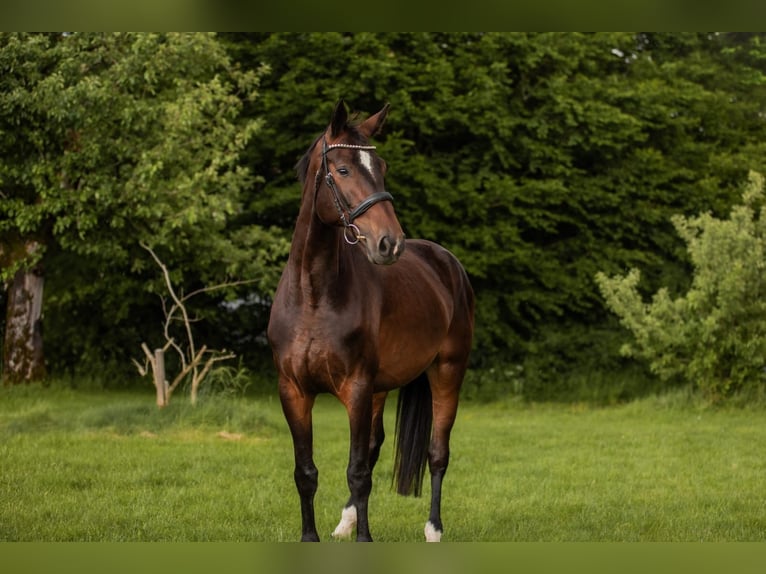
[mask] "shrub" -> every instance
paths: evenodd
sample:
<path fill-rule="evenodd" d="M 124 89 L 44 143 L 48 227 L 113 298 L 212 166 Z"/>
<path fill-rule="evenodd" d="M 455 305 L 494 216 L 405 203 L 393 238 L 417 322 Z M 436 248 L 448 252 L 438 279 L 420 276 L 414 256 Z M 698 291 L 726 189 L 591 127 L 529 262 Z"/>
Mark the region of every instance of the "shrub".
<path fill-rule="evenodd" d="M 651 369 L 665 381 L 678 379 L 697 385 L 711 400 L 720 400 L 738 391 L 760 392 L 766 380 L 766 261 L 766 208 L 764 204 L 763 176 L 752 171 L 742 194 L 742 203 L 732 209 L 727 220 L 718 219 L 707 213 L 694 217 L 675 216 L 672 220 L 676 230 L 686 243 L 693 271 L 691 286 L 685 295 L 673 298 L 667 288 L 661 288 L 646 304 L 639 290 L 640 272 L 634 268 L 625 276 L 608 277 L 602 273 L 597 274 L 597 281 L 609 308 L 617 314 L 634 339 L 622 347 L 623 354 L 648 361 Z"/>

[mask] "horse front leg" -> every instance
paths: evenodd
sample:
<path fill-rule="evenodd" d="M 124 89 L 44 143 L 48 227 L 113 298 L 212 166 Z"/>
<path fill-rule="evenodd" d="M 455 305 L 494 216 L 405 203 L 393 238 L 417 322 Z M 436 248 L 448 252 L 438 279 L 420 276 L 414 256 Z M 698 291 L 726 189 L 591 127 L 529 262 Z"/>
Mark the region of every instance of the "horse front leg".
<path fill-rule="evenodd" d="M 380 451 L 385 438 L 385 433 L 383 423 L 383 416 L 385 404 L 388 392 L 381 392 L 373 395 L 372 419 L 369 446 L 369 470 L 371 476 L 379 456 Z M 343 509 L 340 520 L 332 535 L 335 538 L 346 538 L 350 537 L 357 523 L 357 509 L 354 503 L 353 497 L 350 497 Z"/>
<path fill-rule="evenodd" d="M 301 392 L 292 381 L 281 379 L 279 385 L 280 398 L 284 414 L 291 432 L 293 442 L 295 463 L 294 472 L 294 478 L 300 499 L 302 526 L 302 534 L 301 541 L 320 541 L 316 527 L 314 507 L 314 498 L 318 485 L 318 471 L 313 459 L 313 448 L 312 409 L 316 397 Z"/>
<path fill-rule="evenodd" d="M 350 433 L 350 441 L 349 460 L 347 468 L 347 480 L 350 493 L 349 501 L 344 509 L 340 523 L 333 536 L 349 535 L 355 521 L 357 533 L 356 541 L 373 541 L 369 531 L 368 514 L 368 501 L 372 486 L 370 462 L 370 436 L 372 424 L 373 396 L 371 385 L 361 381 L 348 384 L 347 391 L 339 394 L 339 398 L 346 408 L 349 417 Z"/>

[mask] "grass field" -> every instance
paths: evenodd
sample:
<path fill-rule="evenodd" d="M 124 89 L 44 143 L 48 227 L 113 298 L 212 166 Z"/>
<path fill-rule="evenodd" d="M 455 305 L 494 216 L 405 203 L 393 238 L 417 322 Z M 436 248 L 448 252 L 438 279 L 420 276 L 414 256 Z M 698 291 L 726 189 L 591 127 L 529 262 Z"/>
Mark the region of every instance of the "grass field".
<path fill-rule="evenodd" d="M 463 402 L 453 434 L 451 466 L 446 478 L 443 505 L 446 541 L 766 541 L 766 428 L 764 407 L 711 408 L 679 394 L 609 407 L 578 405 L 532 405 L 513 402 Z M 162 412 L 153 405 L 153 393 L 74 390 L 59 388 L 20 387 L 0 390 L 0 541 L 296 541 L 300 534 L 298 500 L 292 480 L 292 455 L 290 438 L 276 398 L 210 396 L 193 408 L 181 397 Z M 316 504 L 319 533 L 327 541 L 347 497 L 345 470 L 348 447 L 346 413 L 333 397 L 321 397 L 315 408 L 315 451 L 321 479 Z M 428 510 L 428 492 L 420 499 L 398 497 L 391 489 L 394 397 L 390 397 L 386 425 L 389 435 L 375 473 L 371 507 L 371 531 L 377 541 L 420 541 Z"/>

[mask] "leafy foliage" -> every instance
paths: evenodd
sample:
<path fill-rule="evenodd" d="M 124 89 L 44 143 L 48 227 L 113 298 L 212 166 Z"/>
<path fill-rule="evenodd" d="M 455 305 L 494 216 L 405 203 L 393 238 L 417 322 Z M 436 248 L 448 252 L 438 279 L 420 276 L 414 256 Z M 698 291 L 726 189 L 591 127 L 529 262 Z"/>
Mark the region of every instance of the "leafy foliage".
<path fill-rule="evenodd" d="M 610 277 L 600 274 L 598 280 L 607 302 L 634 336 L 634 341 L 622 347 L 624 354 L 649 361 L 653 371 L 666 380 L 679 379 L 698 386 L 711 398 L 722 398 L 738 390 L 755 391 L 762 390 L 766 377 L 766 261 L 766 207 L 764 203 L 763 176 L 752 172 L 739 204 L 733 208 L 727 220 L 718 219 L 707 213 L 694 217 L 673 217 L 674 227 L 686 243 L 694 269 L 691 287 L 685 295 L 673 298 L 665 287 L 654 294 L 650 303 L 645 303 L 639 290 L 640 272 L 634 269 L 624 276 Z"/>
<path fill-rule="evenodd" d="M 764 34 L 652 33 L 260 33 L 211 35 L 95 34 L 0 34 L 0 236 L 7 247 L 29 233 L 45 244 L 47 337 L 56 365 L 127 363 L 119 348 L 135 348 L 145 324 L 162 322 L 154 297 L 162 284 L 137 244 L 141 239 L 152 245 L 174 271 L 174 281 L 191 289 L 230 278 L 261 278 L 251 291 L 226 294 L 234 314 L 217 299 L 202 300 L 195 312 L 204 318 L 217 347 L 263 349 L 258 340 L 301 199 L 293 166 L 327 122 L 334 102 L 342 97 L 356 109 L 371 112 L 390 101 L 393 110 L 377 145 L 389 167 L 387 183 L 407 236 L 432 238 L 452 250 L 466 266 L 478 296 L 475 363 L 488 367 L 522 364 L 525 393 L 544 393 L 568 394 L 595 369 L 623 369 L 625 360 L 611 354 L 622 334 L 605 305 L 594 277 L 599 270 L 611 276 L 640 266 L 648 292 L 665 285 L 671 295 L 688 289 L 693 266 L 670 217 L 710 211 L 712 217 L 724 217 L 738 198 L 740 184 L 750 169 L 766 173 L 766 82 Z M 7 249 L 1 258 L 4 278 L 12 272 Z M 580 369 L 571 386 L 565 379 Z"/>
<path fill-rule="evenodd" d="M 257 96 L 258 81 L 264 70 L 241 71 L 213 35 L 205 34 L 3 34 L 0 38 L 0 201 L 0 236 L 8 246 L 31 236 L 45 247 L 37 252 L 48 274 L 47 337 L 66 342 L 52 360 L 104 362 L 104 354 L 120 353 L 124 346 L 133 347 L 143 312 L 158 313 L 158 304 L 145 296 L 162 289 L 160 279 L 138 245 L 142 240 L 166 254 L 180 282 L 193 286 L 224 277 L 259 278 L 262 291 L 273 287 L 278 273 L 274 262 L 287 247 L 279 233 L 254 225 L 231 225 L 242 212 L 240 193 L 253 177 L 239 163 L 239 154 L 261 123 L 255 118 L 241 119 L 242 107 Z M 35 263 L 12 249 L 3 264 L 2 279 L 7 279 L 20 267 Z"/>
<path fill-rule="evenodd" d="M 591 340 L 621 336 L 605 307 L 593 277 L 599 271 L 614 273 L 640 265 L 650 286 L 668 285 L 676 291 L 688 283 L 689 260 L 669 220 L 674 213 L 725 213 L 737 198 L 737 187 L 749 169 L 766 170 L 765 78 L 762 69 L 764 49 L 761 35 L 673 34 L 392 33 L 320 34 L 287 33 L 227 35 L 236 59 L 249 67 L 267 61 L 273 72 L 262 80 L 262 95 L 250 109 L 266 121 L 247 149 L 252 163 L 261 167 L 264 180 L 255 187 L 249 209 L 257 220 L 291 226 L 300 197 L 291 167 L 326 123 L 333 102 L 342 96 L 358 110 L 374 111 L 386 100 L 393 107 L 378 148 L 390 167 L 386 181 L 408 236 L 433 238 L 453 251 L 467 268 L 478 296 L 476 363 L 526 364 L 527 389 L 543 389 L 552 376 L 544 367 L 552 352 L 563 356 L 559 378 L 574 369 L 610 368 L 621 361 L 600 361 Z"/>

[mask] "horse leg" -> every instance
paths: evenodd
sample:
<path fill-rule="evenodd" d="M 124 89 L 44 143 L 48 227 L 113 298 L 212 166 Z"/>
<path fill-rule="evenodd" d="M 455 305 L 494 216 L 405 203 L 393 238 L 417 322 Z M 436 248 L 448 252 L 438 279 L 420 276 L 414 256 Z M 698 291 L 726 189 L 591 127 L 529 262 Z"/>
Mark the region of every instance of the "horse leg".
<path fill-rule="evenodd" d="M 385 439 L 385 435 L 383 423 L 383 419 L 384 409 L 387 397 L 387 392 L 373 394 L 372 430 L 371 430 L 369 448 L 369 460 L 370 472 L 372 472 L 378 460 L 382 445 Z"/>
<path fill-rule="evenodd" d="M 372 428 L 371 429 L 369 447 L 369 469 L 371 475 L 378 459 L 381 448 L 385 438 L 385 434 L 383 424 L 383 415 L 387 392 L 373 394 Z M 336 538 L 349 538 L 357 522 L 357 511 L 352 498 L 350 498 L 343 509 L 340 521 L 331 535 Z"/>
<path fill-rule="evenodd" d="M 349 460 L 347 468 L 347 480 L 350 493 L 349 501 L 344 511 L 348 520 L 352 519 L 352 513 L 356 514 L 357 541 L 373 541 L 369 532 L 368 515 L 368 501 L 372 486 L 371 473 L 369 461 L 369 446 L 372 424 L 372 407 L 373 399 L 371 385 L 361 382 L 348 383 L 348 391 L 338 396 L 346 408 L 349 417 L 350 433 L 350 441 Z"/>
<path fill-rule="evenodd" d="M 313 460 L 312 408 L 316 396 L 303 393 L 289 380 L 281 379 L 279 385 L 280 398 L 284 414 L 291 432 L 293 442 L 295 462 L 294 479 L 300 497 L 302 524 L 302 541 L 319 541 L 319 537 L 316 529 L 314 507 L 314 498 L 318 485 L 318 471 Z"/>
<path fill-rule="evenodd" d="M 447 363 L 441 363 L 433 366 L 428 372 L 428 376 L 432 394 L 433 416 L 433 427 L 431 440 L 429 448 L 429 470 L 431 478 L 431 502 L 429 518 L 424 530 L 427 542 L 440 542 L 443 531 L 443 525 L 441 519 L 441 502 L 442 482 L 448 466 L 450 453 L 449 446 L 450 434 L 456 418 L 458 404 L 459 392 L 465 370 L 463 366 Z"/>

